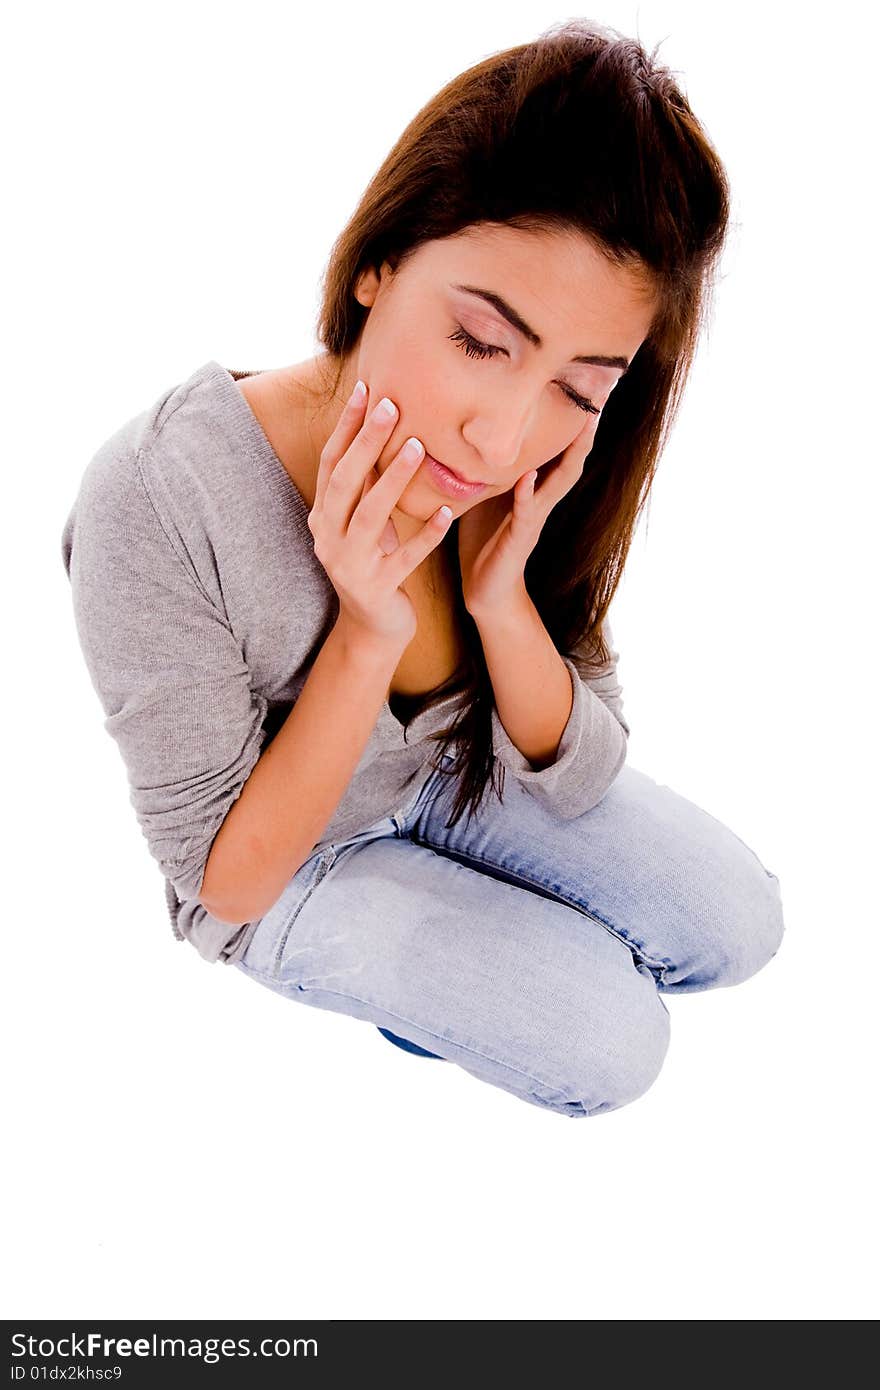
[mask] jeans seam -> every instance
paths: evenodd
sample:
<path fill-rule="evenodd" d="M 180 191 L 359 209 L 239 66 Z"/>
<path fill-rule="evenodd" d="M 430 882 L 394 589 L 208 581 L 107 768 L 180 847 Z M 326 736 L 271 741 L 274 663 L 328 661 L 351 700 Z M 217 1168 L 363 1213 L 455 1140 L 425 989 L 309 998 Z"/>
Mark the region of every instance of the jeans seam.
<path fill-rule="evenodd" d="M 442 766 L 433 768 L 409 805 L 394 813 L 393 817 L 400 837 L 406 837 L 406 826 L 408 821 L 417 819 L 423 808 L 428 802 L 433 791 L 435 782 L 442 774 Z"/>
<path fill-rule="evenodd" d="M 448 851 L 461 857 L 464 862 L 502 870 L 527 886 L 538 889 L 560 902 L 594 921 L 629 949 L 637 952 L 641 960 L 650 968 L 658 970 L 662 980 L 672 963 L 667 960 L 657 960 L 647 954 L 643 948 L 623 931 L 618 929 L 591 910 L 559 893 L 520 874 L 504 865 L 477 855 L 451 850 L 451 847 L 437 847 L 425 841 L 419 840 L 414 842 L 437 853 L 443 853 Z"/>
<path fill-rule="evenodd" d="M 383 1013 L 393 1018 L 398 1025 L 410 1026 L 422 1032 L 438 1043 L 449 1043 L 469 1054 L 487 1061 L 531 1082 L 554 1092 L 562 1099 L 570 1100 L 565 1091 L 552 1083 L 519 1068 L 503 1060 L 482 1052 L 478 1049 L 435 1034 L 421 1024 L 413 1020 L 402 1017 L 379 1003 L 348 992 L 333 990 L 321 987 L 316 991 L 306 985 L 298 984 L 291 987 L 300 993 L 311 993 L 316 992 L 332 996 L 336 998 L 355 1001 L 370 1008 L 381 1009 Z"/>
<path fill-rule="evenodd" d="M 271 979 L 278 979 L 280 973 L 282 956 L 294 923 L 305 905 L 337 857 L 336 848 L 332 845 L 323 851 L 318 861 L 314 875 L 303 895 L 286 924 L 281 935 L 273 957 Z"/>

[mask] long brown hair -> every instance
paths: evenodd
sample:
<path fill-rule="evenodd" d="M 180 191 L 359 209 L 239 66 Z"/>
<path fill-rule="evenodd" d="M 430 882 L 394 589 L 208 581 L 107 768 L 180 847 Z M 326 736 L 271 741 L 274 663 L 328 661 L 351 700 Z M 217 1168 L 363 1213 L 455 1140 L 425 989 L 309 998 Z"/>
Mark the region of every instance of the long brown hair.
<path fill-rule="evenodd" d="M 527 589 L 558 650 L 569 655 L 583 674 L 611 659 L 602 631 L 663 448 L 673 424 L 709 307 L 714 268 L 725 241 L 729 215 L 729 185 L 722 163 L 672 75 L 634 40 L 608 27 L 574 19 L 549 28 L 536 40 L 491 55 L 449 82 L 410 122 L 366 188 L 351 219 L 334 244 L 324 278 L 316 336 L 338 366 L 334 392 L 369 311 L 354 296 L 358 275 L 387 261 L 398 270 L 420 245 L 481 223 L 581 233 L 613 263 L 644 275 L 657 306 L 651 329 L 606 404 L 580 479 L 551 512 L 524 570 Z M 491 719 L 494 697 L 477 627 L 464 607 L 459 586 L 457 611 L 470 666 L 433 695 L 459 687 L 467 693 L 455 722 L 434 736 L 443 751 L 459 744 L 451 769 L 458 782 L 450 823 L 477 811 L 489 783 L 501 798 L 504 772 L 492 755 Z M 457 556 L 457 524 L 454 520 L 442 544 Z"/>

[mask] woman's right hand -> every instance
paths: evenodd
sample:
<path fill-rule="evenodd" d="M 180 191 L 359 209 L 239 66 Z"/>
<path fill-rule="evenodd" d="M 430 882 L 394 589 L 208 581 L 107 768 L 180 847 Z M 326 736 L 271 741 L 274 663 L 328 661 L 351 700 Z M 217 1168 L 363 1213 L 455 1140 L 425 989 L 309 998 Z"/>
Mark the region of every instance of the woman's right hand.
<path fill-rule="evenodd" d="M 406 442 L 380 478 L 374 466 L 397 421 L 397 410 L 383 416 L 380 402 L 364 420 L 367 392 L 359 402 L 353 392 L 320 456 L 315 499 L 307 521 L 315 540 L 315 554 L 326 571 L 340 600 L 340 615 L 348 626 L 375 639 L 406 647 L 415 635 L 418 615 L 408 595 L 398 587 L 446 535 L 452 516 L 450 509 L 439 508 L 409 541 L 392 549 L 397 537 L 389 514 L 425 456 L 421 443 L 410 458 Z M 384 539 L 391 542 L 387 553 L 379 542 Z"/>

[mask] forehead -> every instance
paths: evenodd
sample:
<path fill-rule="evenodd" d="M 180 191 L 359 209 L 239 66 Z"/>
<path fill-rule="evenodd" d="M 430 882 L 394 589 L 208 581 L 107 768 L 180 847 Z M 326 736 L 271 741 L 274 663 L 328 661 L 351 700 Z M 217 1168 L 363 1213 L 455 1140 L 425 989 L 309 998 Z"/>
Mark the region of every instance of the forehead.
<path fill-rule="evenodd" d="M 482 321 L 504 323 L 499 314 L 484 302 L 450 287 L 461 282 L 500 294 L 547 343 L 557 349 L 561 341 L 578 338 L 577 351 L 609 351 L 609 334 L 619 339 L 616 351 L 631 357 L 648 332 L 655 306 L 650 279 L 642 269 L 616 267 L 584 234 L 555 230 L 530 231 L 498 224 L 478 224 L 451 237 L 424 243 L 413 258 L 412 266 L 427 283 L 445 288 L 455 305 L 467 304 Z"/>

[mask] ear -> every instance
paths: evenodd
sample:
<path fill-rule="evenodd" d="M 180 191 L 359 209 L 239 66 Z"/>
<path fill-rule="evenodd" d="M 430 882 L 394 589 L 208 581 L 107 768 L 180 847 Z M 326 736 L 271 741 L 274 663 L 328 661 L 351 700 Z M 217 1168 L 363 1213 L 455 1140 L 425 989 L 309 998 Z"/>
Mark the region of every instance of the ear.
<path fill-rule="evenodd" d="M 368 307 L 372 306 L 378 290 L 380 278 L 373 266 L 359 275 L 356 280 L 354 290 L 355 297 L 363 306 Z"/>

